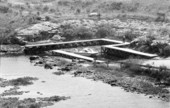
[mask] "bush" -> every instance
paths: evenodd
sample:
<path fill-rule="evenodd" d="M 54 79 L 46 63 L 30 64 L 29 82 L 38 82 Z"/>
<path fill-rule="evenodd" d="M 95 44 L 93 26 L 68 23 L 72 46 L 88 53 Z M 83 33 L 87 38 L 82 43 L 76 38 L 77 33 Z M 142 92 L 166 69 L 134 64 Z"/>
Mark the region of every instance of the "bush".
<path fill-rule="evenodd" d="M 64 29 L 61 37 L 64 37 L 66 41 L 70 41 L 75 39 L 74 32 L 75 32 L 73 28 L 66 28 L 68 29 Z"/>
<path fill-rule="evenodd" d="M 114 10 L 120 10 L 122 5 L 122 2 L 114 2 L 112 3 L 111 4 L 111 9 Z"/>
<path fill-rule="evenodd" d="M 9 11 L 9 7 L 5 6 L 0 6 L 0 12 L 5 13 L 7 13 Z"/>
<path fill-rule="evenodd" d="M 45 16 L 45 20 L 48 21 L 50 21 L 51 18 L 49 16 Z"/>
<path fill-rule="evenodd" d="M 81 12 L 80 8 L 79 10 L 78 8 L 76 11 L 77 14 L 80 14 Z"/>
<path fill-rule="evenodd" d="M 157 22 L 162 22 L 166 21 L 166 14 L 161 12 L 158 12 L 157 14 L 157 18 L 154 20 Z"/>
<path fill-rule="evenodd" d="M 94 35 L 92 31 L 90 30 L 92 29 L 89 29 L 83 26 L 76 28 L 75 32 L 74 33 L 75 37 L 78 39 L 91 39 L 93 36 Z"/>
<path fill-rule="evenodd" d="M 50 11 L 49 10 L 49 8 L 50 7 L 47 6 L 43 7 L 43 11 L 46 12 Z"/>
<path fill-rule="evenodd" d="M 112 30 L 105 28 L 107 27 L 102 27 L 98 29 L 95 35 L 96 35 L 97 38 L 104 38 L 110 35 L 111 31 Z"/>
<path fill-rule="evenodd" d="M 133 31 L 129 31 L 125 33 L 125 38 L 127 41 L 131 41 L 140 36 L 138 35 L 140 34 L 133 33 Z"/>
<path fill-rule="evenodd" d="M 166 46 L 164 49 L 164 53 L 163 51 L 164 55 L 165 56 L 167 57 L 170 56 L 170 45 Z"/>
<path fill-rule="evenodd" d="M 68 0 L 60 0 L 59 2 L 58 0 L 58 5 L 64 6 L 68 6 L 70 3 L 70 1 Z"/>
<path fill-rule="evenodd" d="M 121 6 L 123 10 L 126 10 L 130 12 L 134 12 L 138 10 L 139 4 L 140 3 L 125 3 Z"/>

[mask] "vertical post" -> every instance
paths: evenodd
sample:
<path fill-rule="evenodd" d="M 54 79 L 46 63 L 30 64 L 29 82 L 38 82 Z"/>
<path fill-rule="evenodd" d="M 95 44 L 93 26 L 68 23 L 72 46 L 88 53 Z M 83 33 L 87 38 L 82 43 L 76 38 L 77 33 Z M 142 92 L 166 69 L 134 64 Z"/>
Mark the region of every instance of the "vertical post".
<path fill-rule="evenodd" d="M 109 68 L 109 66 L 110 60 L 108 58 L 106 64 L 107 64 L 107 68 Z"/>

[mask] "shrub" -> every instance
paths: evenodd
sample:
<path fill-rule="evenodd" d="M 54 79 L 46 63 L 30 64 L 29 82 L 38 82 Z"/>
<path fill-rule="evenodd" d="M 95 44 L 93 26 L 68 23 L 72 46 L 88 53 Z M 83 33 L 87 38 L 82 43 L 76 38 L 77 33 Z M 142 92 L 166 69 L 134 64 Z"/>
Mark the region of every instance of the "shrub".
<path fill-rule="evenodd" d="M 79 10 L 78 8 L 76 11 L 77 14 L 80 14 L 81 12 L 80 8 Z"/>
<path fill-rule="evenodd" d="M 76 28 L 75 32 L 74 33 L 75 37 L 78 39 L 91 39 L 93 36 L 94 35 L 92 31 L 90 30 L 92 29 L 89 29 L 83 26 Z"/>
<path fill-rule="evenodd" d="M 57 10 L 53 9 L 48 10 L 52 13 L 56 13 L 54 12 Z"/>
<path fill-rule="evenodd" d="M 46 6 L 44 8 L 43 6 L 43 11 L 46 12 L 48 12 L 49 8 L 50 7 Z"/>
<path fill-rule="evenodd" d="M 62 37 L 64 37 L 66 41 L 70 41 L 75 39 L 74 33 L 74 29 L 72 28 L 68 28 L 63 30 Z"/>
<path fill-rule="evenodd" d="M 161 35 L 165 36 L 170 34 L 170 28 L 166 27 L 161 27 L 159 30 L 161 34 Z"/>
<path fill-rule="evenodd" d="M 120 10 L 122 5 L 122 2 L 114 2 L 112 3 L 111 4 L 111 9 L 116 10 Z"/>
<path fill-rule="evenodd" d="M 140 3 L 125 3 L 120 7 L 124 10 L 126 10 L 130 12 L 134 12 L 138 10 L 139 4 Z"/>
<path fill-rule="evenodd" d="M 163 51 L 164 56 L 168 57 L 169 55 L 170 57 L 170 45 L 169 45 L 165 47 Z"/>
<path fill-rule="evenodd" d="M 125 33 L 125 38 L 127 41 L 131 41 L 139 36 L 140 35 L 132 32 L 134 31 L 129 31 Z"/>
<path fill-rule="evenodd" d="M 9 7 L 5 6 L 0 6 L 0 12 L 5 13 L 7 13 L 9 11 Z"/>
<path fill-rule="evenodd" d="M 96 35 L 97 38 L 104 38 L 110 35 L 111 31 L 112 30 L 105 28 L 107 27 L 100 27 L 97 31 L 95 35 Z"/>
<path fill-rule="evenodd" d="M 154 20 L 157 22 L 162 22 L 166 21 L 166 14 L 161 12 L 158 12 L 157 14 L 157 18 Z"/>
<path fill-rule="evenodd" d="M 51 18 L 49 16 L 45 16 L 45 20 L 48 21 L 50 21 Z"/>
<path fill-rule="evenodd" d="M 59 2 L 58 0 L 58 5 L 64 6 L 68 6 L 70 3 L 70 1 L 68 0 L 60 0 Z"/>

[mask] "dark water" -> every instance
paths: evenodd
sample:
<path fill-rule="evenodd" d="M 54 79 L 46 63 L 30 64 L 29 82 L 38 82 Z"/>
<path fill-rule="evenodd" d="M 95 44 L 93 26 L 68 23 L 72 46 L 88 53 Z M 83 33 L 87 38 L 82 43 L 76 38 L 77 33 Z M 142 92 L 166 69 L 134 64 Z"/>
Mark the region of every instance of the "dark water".
<path fill-rule="evenodd" d="M 21 98 L 21 99 L 31 97 L 29 98 L 39 97 L 43 97 L 56 95 L 63 96 L 69 96 L 72 98 L 71 99 L 64 101 L 62 101 L 57 103 L 53 106 L 49 106 L 48 108 L 170 108 L 170 103 L 166 102 L 164 102 L 155 98 L 150 99 L 146 96 L 139 94 L 125 92 L 124 90 L 118 87 L 112 87 L 99 81 L 94 81 L 87 79 L 79 77 L 72 77 L 71 75 L 67 75 L 57 76 L 52 74 L 52 72 L 58 71 L 56 69 L 52 70 L 46 70 L 42 67 L 34 66 L 29 61 L 28 57 L 24 56 L 19 56 L 17 57 L 1 57 L 0 60 L 0 77 L 4 78 L 9 79 L 27 76 L 35 77 L 39 78 L 39 80 L 34 82 L 34 84 L 29 86 L 23 87 L 21 87 L 21 90 L 28 91 L 30 91 L 30 93 L 26 93 L 21 96 L 17 96 Z M 39 92 L 43 94 L 41 95 L 36 93 Z M 46 81 L 43 84 L 42 81 Z M 0 92 L 2 92 L 1 88 Z"/>

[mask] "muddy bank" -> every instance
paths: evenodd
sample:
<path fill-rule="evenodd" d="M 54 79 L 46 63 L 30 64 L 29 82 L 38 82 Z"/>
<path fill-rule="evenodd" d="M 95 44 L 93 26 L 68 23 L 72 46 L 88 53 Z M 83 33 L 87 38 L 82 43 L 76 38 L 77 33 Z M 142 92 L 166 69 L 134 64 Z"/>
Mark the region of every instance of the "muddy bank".
<path fill-rule="evenodd" d="M 51 57 L 47 56 L 45 57 L 40 57 L 35 60 L 31 61 L 32 62 L 36 64 L 34 65 L 43 66 L 47 69 L 54 68 L 55 66 L 59 66 L 60 68 L 53 74 L 56 75 L 71 74 L 76 77 L 83 77 L 95 80 L 99 80 L 112 86 L 118 86 L 122 87 L 125 91 L 129 92 L 133 92 L 141 94 L 144 94 L 148 96 L 151 98 L 155 97 L 160 99 L 164 101 L 170 101 L 170 91 L 166 88 L 169 86 L 161 85 L 156 84 L 158 83 L 154 78 L 147 76 L 135 74 L 132 75 L 132 73 L 128 71 L 126 71 L 120 68 L 120 64 L 114 63 L 108 65 L 104 63 L 95 65 L 92 63 L 87 62 L 83 61 L 72 61 L 67 59 L 55 57 Z M 47 65 L 51 68 L 47 68 L 46 66 Z M 40 61 L 40 65 L 39 63 Z"/>

